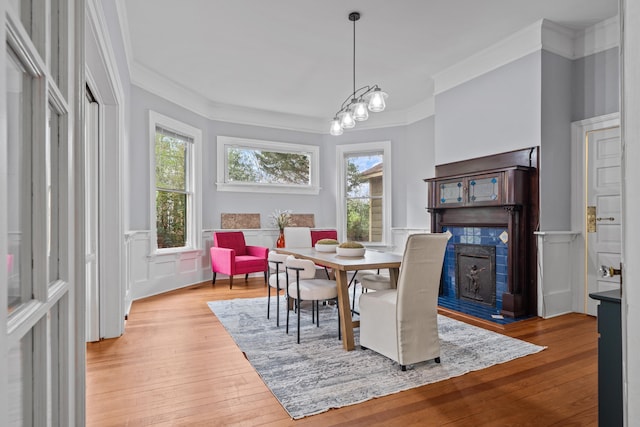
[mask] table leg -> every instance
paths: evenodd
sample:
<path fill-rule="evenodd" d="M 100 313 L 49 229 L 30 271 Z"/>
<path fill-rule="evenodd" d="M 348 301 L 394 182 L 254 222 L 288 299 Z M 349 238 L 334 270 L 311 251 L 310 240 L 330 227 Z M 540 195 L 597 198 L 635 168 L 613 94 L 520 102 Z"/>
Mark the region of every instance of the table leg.
<path fill-rule="evenodd" d="M 397 283 L 399 275 L 399 268 L 389 268 L 390 278 L 390 283 L 392 288 L 397 288 Z"/>
<path fill-rule="evenodd" d="M 340 326 L 342 333 L 343 346 L 345 350 L 350 351 L 355 349 L 353 327 L 348 289 L 348 280 L 346 271 L 338 270 L 336 272 L 336 278 L 338 293 L 338 301 L 340 313 Z"/>

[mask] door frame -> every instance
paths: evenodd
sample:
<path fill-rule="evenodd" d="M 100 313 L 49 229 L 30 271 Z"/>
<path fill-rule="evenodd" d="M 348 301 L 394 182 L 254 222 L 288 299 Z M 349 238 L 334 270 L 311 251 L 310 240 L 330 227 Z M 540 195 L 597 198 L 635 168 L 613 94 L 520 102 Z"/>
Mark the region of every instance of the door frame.
<path fill-rule="evenodd" d="M 571 229 L 577 233 L 575 244 L 575 258 L 571 261 L 576 263 L 575 274 L 572 292 L 573 296 L 572 307 L 574 312 L 587 313 L 588 284 L 586 256 L 587 237 L 586 232 L 586 216 L 583 211 L 587 201 L 587 175 L 586 164 L 587 160 L 586 137 L 587 133 L 614 127 L 620 126 L 620 114 L 616 112 L 571 123 L 572 143 L 572 154 L 571 175 L 572 179 L 571 222 Z"/>
<path fill-rule="evenodd" d="M 87 52 L 94 52 L 86 57 L 85 72 L 87 83 L 100 107 L 99 119 L 99 141 L 98 145 L 99 173 L 98 181 L 99 193 L 98 209 L 100 217 L 98 231 L 98 256 L 100 292 L 100 338 L 116 338 L 124 333 L 125 317 L 131 302 L 131 295 L 125 272 L 124 250 L 125 244 L 124 238 L 126 201 L 127 197 L 123 183 L 127 180 L 128 171 L 124 149 L 125 124 L 124 91 L 117 69 L 115 55 L 110 47 L 107 27 L 99 10 L 100 6 L 96 0 L 88 0 L 86 5 L 84 46 Z"/>

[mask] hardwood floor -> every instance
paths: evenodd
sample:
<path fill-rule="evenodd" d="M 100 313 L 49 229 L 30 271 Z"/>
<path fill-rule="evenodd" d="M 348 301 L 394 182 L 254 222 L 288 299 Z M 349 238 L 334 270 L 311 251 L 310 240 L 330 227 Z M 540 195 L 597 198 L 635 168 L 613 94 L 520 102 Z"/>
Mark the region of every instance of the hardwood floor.
<path fill-rule="evenodd" d="M 87 344 L 87 426 L 201 425 L 288 426 L 367 426 L 374 425 L 395 426 L 424 425 L 433 426 L 597 426 L 597 330 L 595 318 L 579 314 L 571 314 L 545 320 L 537 319 L 518 322 L 501 331 L 507 335 L 549 347 L 542 352 L 455 378 L 294 421 L 290 419 L 205 303 L 212 300 L 264 296 L 267 292 L 262 279 L 250 279 L 247 285 L 241 280 L 234 281 L 234 290 L 229 290 L 226 281 L 218 281 L 215 287 L 206 283 L 134 302 L 123 337 Z"/>

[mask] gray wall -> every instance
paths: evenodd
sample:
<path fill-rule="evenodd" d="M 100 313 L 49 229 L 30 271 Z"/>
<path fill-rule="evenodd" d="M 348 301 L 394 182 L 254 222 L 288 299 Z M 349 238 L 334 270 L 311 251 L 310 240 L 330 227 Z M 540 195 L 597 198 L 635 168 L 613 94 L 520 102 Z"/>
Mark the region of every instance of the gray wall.
<path fill-rule="evenodd" d="M 482 75 L 444 92 L 436 96 L 435 149 L 436 165 L 540 145 L 540 133 L 541 53 L 538 51 Z"/>
<path fill-rule="evenodd" d="M 424 208 L 426 204 L 426 187 L 422 179 L 433 175 L 434 157 L 433 116 L 408 126 L 346 132 L 341 137 L 221 122 L 207 119 L 136 86 L 131 87 L 131 118 L 129 155 L 132 160 L 130 167 L 130 181 L 126 184 L 130 189 L 129 209 L 130 229 L 150 229 L 149 216 L 150 211 L 148 111 L 153 110 L 203 130 L 203 228 L 220 228 L 220 213 L 232 212 L 260 213 L 263 227 L 272 227 L 268 216 L 276 209 L 290 209 L 298 213 L 315 213 L 317 227 L 336 227 L 336 145 L 354 143 L 390 140 L 392 147 L 392 227 L 425 227 L 429 224 Z M 220 135 L 320 146 L 320 182 L 321 190 L 319 195 L 296 195 L 257 193 L 216 192 L 216 138 Z"/>
<path fill-rule="evenodd" d="M 619 48 L 614 48 L 572 61 L 572 88 L 573 100 L 571 121 L 576 121 L 620 111 L 619 106 Z"/>
<path fill-rule="evenodd" d="M 571 73 L 572 61 L 550 52 L 542 51 L 542 59 L 541 124 L 540 159 L 540 230 L 547 231 L 571 230 L 571 125 Z"/>

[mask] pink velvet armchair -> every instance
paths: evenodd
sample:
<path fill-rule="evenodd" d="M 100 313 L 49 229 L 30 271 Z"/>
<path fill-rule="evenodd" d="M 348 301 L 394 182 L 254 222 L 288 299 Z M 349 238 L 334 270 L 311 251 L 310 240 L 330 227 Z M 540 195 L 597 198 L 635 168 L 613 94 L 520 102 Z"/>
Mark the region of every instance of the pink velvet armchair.
<path fill-rule="evenodd" d="M 217 273 L 225 274 L 229 276 L 229 284 L 231 290 L 233 283 L 233 276 L 237 274 L 245 274 L 246 281 L 249 273 L 258 272 L 264 272 L 265 284 L 267 281 L 268 265 L 267 261 L 269 249 L 267 247 L 253 246 L 247 246 L 245 240 L 243 232 L 213 232 L 214 246 L 210 248 L 210 255 L 212 272 L 213 274 L 212 283 L 214 286 Z"/>

